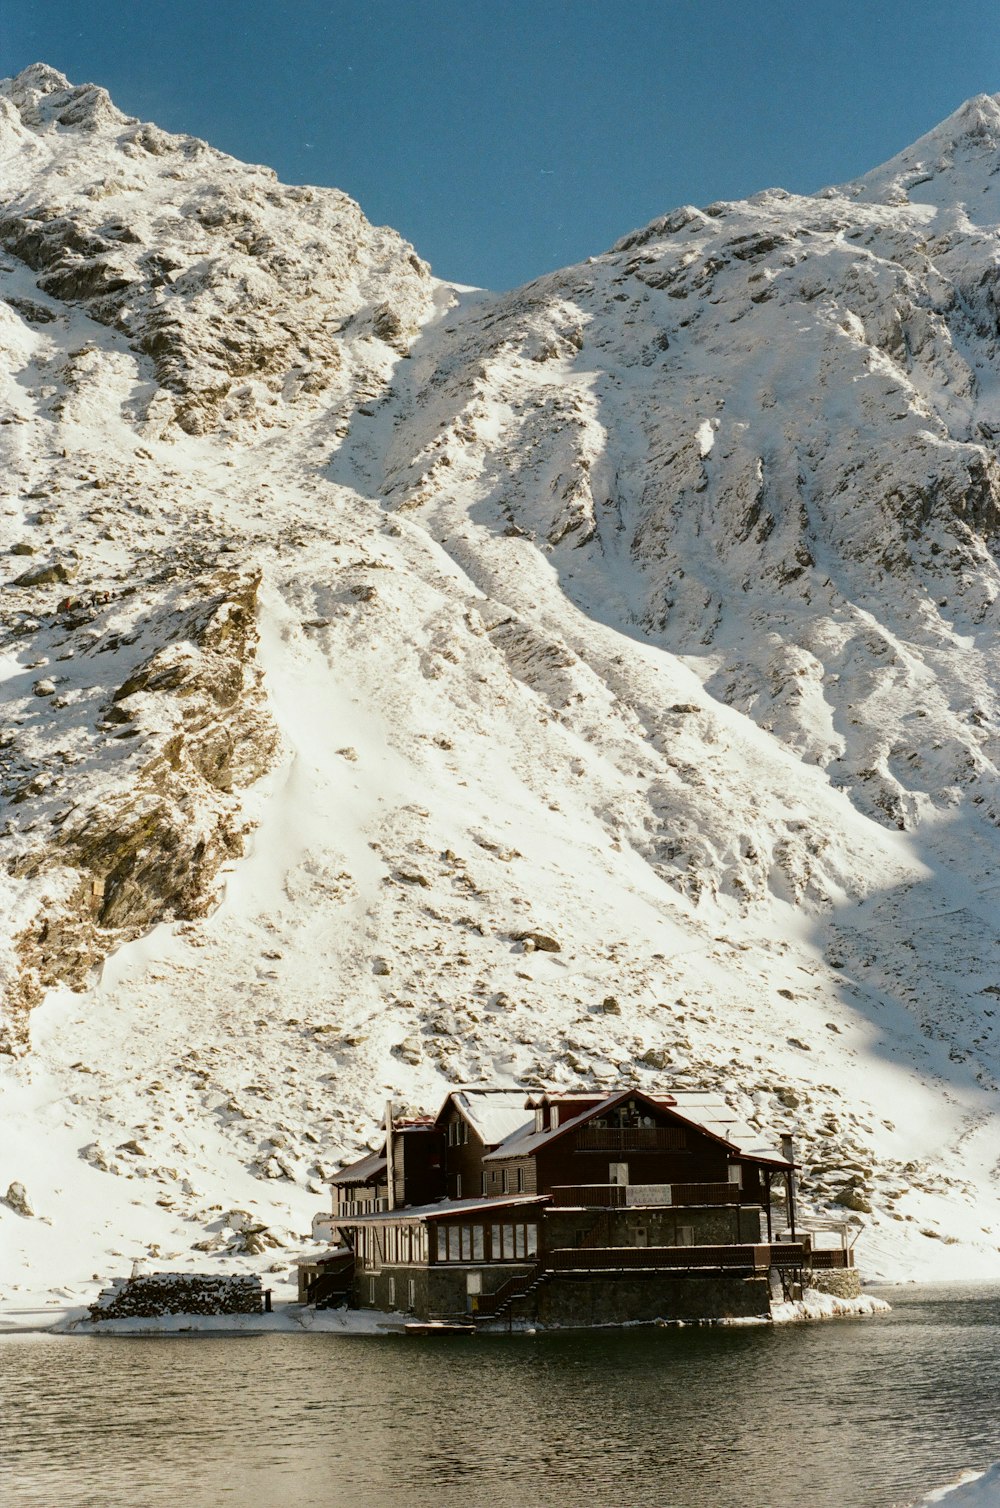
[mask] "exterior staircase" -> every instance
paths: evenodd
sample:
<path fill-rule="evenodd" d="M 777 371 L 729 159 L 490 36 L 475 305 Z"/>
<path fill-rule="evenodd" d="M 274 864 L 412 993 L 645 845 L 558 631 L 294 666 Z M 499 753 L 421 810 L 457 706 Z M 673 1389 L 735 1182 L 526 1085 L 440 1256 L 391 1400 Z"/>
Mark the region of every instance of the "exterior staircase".
<path fill-rule="evenodd" d="M 473 1317 L 476 1322 L 493 1322 L 506 1316 L 514 1302 L 531 1294 L 552 1275 L 540 1261 L 527 1273 L 510 1278 L 491 1294 L 481 1294 Z"/>

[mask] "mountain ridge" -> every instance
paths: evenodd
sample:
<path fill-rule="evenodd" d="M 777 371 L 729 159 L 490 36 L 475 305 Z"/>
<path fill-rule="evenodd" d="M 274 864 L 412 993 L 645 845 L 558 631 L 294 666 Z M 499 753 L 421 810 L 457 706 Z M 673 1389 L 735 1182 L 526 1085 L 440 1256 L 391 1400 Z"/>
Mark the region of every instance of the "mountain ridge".
<path fill-rule="evenodd" d="M 0 537 L 12 566 L 3 597 L 5 891 L 11 1171 L 53 1226 L 0 1211 L 0 1223 L 43 1289 L 124 1255 L 263 1263 L 300 1241 L 333 1163 L 371 1138 L 385 1095 L 430 1107 L 450 1079 L 552 1084 L 706 1083 L 757 1124 L 782 1124 L 799 1136 L 805 1206 L 858 1221 L 869 1272 L 996 1274 L 997 953 L 989 888 L 997 848 L 998 359 L 994 236 L 949 205 L 868 201 L 873 185 L 675 210 L 593 258 L 500 296 L 439 283 L 402 239 L 373 228 L 337 190 L 286 190 L 267 173 L 120 116 L 101 91 L 34 68 L 0 87 L 11 198 L 0 216 L 7 490 Z M 228 1206 L 252 1209 L 279 1244 L 249 1254 Z M 518 934 L 554 936 L 559 952 L 531 951 Z M 59 1269 L 72 1235 L 80 1273 Z"/>

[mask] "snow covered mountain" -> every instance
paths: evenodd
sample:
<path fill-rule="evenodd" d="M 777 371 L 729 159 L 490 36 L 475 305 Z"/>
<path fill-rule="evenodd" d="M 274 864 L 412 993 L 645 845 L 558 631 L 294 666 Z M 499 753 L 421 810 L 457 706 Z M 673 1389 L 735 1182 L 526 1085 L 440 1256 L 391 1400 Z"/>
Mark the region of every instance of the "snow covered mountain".
<path fill-rule="evenodd" d="M 323 1199 L 322 1176 L 372 1136 L 386 1096 L 433 1107 L 448 1082 L 707 1084 L 754 1122 L 796 1131 L 807 1205 L 857 1220 L 868 1273 L 996 1274 L 1000 1268 L 997 861 L 1000 329 L 1000 101 L 981 96 L 884 167 L 845 187 L 676 210 L 597 257 L 499 297 L 439 283 L 407 244 L 334 190 L 281 187 L 272 174 L 122 116 L 103 93 L 38 65 L 0 86 L 4 205 L 0 215 L 4 587 L 0 599 L 5 1131 L 0 1183 L 23 1182 L 34 1216 L 0 1206 L 0 1295 L 86 1284 L 130 1256 L 283 1265 Z"/>

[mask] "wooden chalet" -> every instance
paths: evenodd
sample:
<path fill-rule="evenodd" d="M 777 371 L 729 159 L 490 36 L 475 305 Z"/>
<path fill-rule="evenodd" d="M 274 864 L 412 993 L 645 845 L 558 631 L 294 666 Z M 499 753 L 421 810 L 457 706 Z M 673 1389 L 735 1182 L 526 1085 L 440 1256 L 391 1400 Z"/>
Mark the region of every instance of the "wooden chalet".
<path fill-rule="evenodd" d="M 831 1248 L 796 1227 L 793 1156 L 790 1137 L 775 1146 L 737 1118 L 720 1097 L 691 1091 L 533 1094 L 481 1085 L 452 1089 L 437 1116 L 395 1122 L 388 1106 L 384 1146 L 333 1176 L 333 1221 L 339 1245 L 321 1262 L 300 1265 L 302 1299 L 402 1311 L 420 1319 L 489 1324 L 520 1319 L 560 1326 L 656 1319 L 767 1315 L 773 1297 L 789 1297 L 804 1279 L 847 1296 L 860 1290 L 845 1236 Z"/>

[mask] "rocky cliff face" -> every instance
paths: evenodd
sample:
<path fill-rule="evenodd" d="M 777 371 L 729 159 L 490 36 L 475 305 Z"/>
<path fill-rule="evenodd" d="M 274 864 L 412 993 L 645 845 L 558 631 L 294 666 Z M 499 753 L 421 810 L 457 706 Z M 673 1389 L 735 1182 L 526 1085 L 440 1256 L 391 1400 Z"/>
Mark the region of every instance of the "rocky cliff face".
<path fill-rule="evenodd" d="M 10 1170 L 42 1215 L 98 1169 L 105 1208 L 129 1254 L 237 1251 L 220 1207 L 240 1199 L 275 1235 L 316 1208 L 329 1167 L 371 1135 L 386 1094 L 431 1106 L 450 1079 L 552 1084 L 683 1081 L 720 1089 L 761 1130 L 781 1123 L 799 1136 L 806 1205 L 863 1222 L 870 1270 L 952 1271 L 996 1271 L 997 950 L 990 889 L 997 856 L 999 390 L 995 269 L 996 100 L 975 100 L 891 164 L 845 187 L 674 211 L 590 261 L 499 297 L 437 284 L 411 248 L 332 190 L 281 187 L 271 174 L 121 116 L 101 91 L 37 67 L 0 87 L 6 204 L 0 213 L 2 548 L 3 965 L 12 1101 L 25 1128 Z M 25 1260 L 54 1273 L 45 1229 L 22 1220 Z"/>

